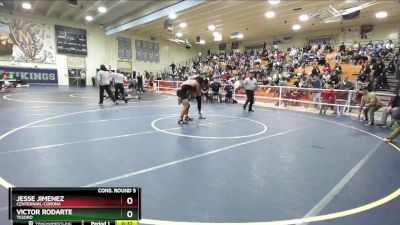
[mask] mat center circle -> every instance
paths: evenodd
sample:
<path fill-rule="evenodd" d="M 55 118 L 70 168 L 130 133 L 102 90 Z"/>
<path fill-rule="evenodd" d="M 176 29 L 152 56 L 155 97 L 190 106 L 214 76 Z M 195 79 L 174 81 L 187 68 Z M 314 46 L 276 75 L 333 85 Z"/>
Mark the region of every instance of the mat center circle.
<path fill-rule="evenodd" d="M 207 115 L 207 119 L 195 119 L 182 126 L 178 125 L 175 119 L 176 115 L 170 115 L 168 116 L 162 117 L 155 120 L 151 123 L 152 128 L 157 131 L 168 134 L 177 136 L 193 138 L 216 139 L 234 139 L 247 138 L 260 135 L 266 132 L 268 128 L 264 123 L 248 118 L 223 115 Z M 239 123 L 244 123 L 244 125 Z"/>

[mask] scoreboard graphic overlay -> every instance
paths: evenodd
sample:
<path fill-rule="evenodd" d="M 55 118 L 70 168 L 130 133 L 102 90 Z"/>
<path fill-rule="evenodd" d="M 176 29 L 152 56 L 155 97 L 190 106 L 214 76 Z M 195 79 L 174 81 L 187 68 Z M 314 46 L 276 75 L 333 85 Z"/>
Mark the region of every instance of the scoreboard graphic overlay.
<path fill-rule="evenodd" d="M 141 217 L 141 197 L 141 189 L 136 187 L 120 187 L 74 188 L 35 188 L 19 187 L 9 189 L 9 218 L 12 224 L 17 225 L 115 225 L 137 225 Z"/>

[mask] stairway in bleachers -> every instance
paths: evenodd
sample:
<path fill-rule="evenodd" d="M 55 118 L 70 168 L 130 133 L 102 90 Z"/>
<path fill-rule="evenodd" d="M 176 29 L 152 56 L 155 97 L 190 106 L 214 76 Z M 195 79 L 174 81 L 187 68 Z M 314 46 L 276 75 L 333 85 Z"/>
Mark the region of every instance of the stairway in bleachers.
<path fill-rule="evenodd" d="M 387 81 L 389 86 L 389 89 L 382 89 L 383 92 L 395 93 L 398 82 L 398 78 L 396 77 L 395 73 L 392 73 L 386 72 Z M 389 54 L 385 61 L 385 68 L 387 69 L 391 61 L 394 60 L 395 56 L 396 53 L 399 52 L 399 47 L 397 47 L 394 51 L 394 53 L 393 54 Z"/>

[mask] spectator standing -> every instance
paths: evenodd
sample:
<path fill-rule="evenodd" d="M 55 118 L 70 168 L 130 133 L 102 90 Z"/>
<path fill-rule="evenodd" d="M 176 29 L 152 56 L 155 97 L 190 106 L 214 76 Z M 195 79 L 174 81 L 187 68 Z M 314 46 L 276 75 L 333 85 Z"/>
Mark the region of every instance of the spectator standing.
<path fill-rule="evenodd" d="M 141 93 L 143 93 L 143 75 L 142 77 L 141 73 L 138 72 L 137 75 L 137 90 Z"/>
<path fill-rule="evenodd" d="M 328 104 L 333 104 L 335 101 L 335 93 L 333 88 L 334 86 L 330 83 L 329 82 L 326 86 L 326 89 L 323 90 L 322 95 L 322 102 L 323 104 L 321 108 L 319 113 L 322 114 L 326 114 L 327 109 L 330 107 Z"/>
<path fill-rule="evenodd" d="M 370 78 L 371 69 L 368 62 L 365 62 L 360 71 L 360 73 L 358 77 L 358 81 L 363 82 L 363 83 L 371 79 Z"/>
<path fill-rule="evenodd" d="M 384 79 L 384 73 L 385 65 L 383 59 L 383 58 L 378 61 L 377 62 L 373 67 L 374 72 L 373 73 L 373 79 L 375 82 L 375 90 L 379 90 L 383 87 L 385 86 Z"/>
<path fill-rule="evenodd" d="M 173 61 L 172 64 L 170 66 L 173 74 L 175 74 L 175 70 L 176 66 Z"/>
<path fill-rule="evenodd" d="M 318 109 L 321 109 L 321 104 L 320 106 L 321 100 L 321 91 L 317 90 L 313 90 L 313 102 L 318 104 L 316 105 Z M 313 79 L 312 84 L 312 88 L 315 89 L 322 89 L 322 81 L 321 81 L 319 76 L 315 76 Z"/>
<path fill-rule="evenodd" d="M 86 87 L 86 74 L 84 70 L 83 69 L 80 73 L 80 87 Z"/>
<path fill-rule="evenodd" d="M 344 56 L 345 55 L 346 47 L 344 43 L 343 41 L 339 48 L 342 56 Z"/>
<path fill-rule="evenodd" d="M 96 76 L 98 75 L 93 75 L 91 78 L 92 82 L 92 86 L 97 86 L 96 81 Z"/>

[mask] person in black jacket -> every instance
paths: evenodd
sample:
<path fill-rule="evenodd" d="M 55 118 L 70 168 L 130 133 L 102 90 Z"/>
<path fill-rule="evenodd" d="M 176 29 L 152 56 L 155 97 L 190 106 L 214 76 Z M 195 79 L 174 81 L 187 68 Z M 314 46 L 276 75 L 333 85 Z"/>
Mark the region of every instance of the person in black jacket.
<path fill-rule="evenodd" d="M 343 41 L 339 48 L 342 56 L 344 56 L 345 55 L 346 47 L 344 44 L 344 43 Z"/>
<path fill-rule="evenodd" d="M 385 66 L 383 58 L 381 58 L 373 67 L 374 72 L 373 73 L 373 78 L 376 83 L 375 84 L 375 90 L 379 90 L 387 86 L 386 77 L 384 73 L 385 69 Z"/>
<path fill-rule="evenodd" d="M 172 64 L 170 66 L 172 70 L 172 73 L 175 74 L 175 70 L 176 66 L 172 61 Z"/>
<path fill-rule="evenodd" d="M 312 70 L 311 74 L 312 76 L 316 76 L 320 74 L 320 70 L 318 65 L 315 65 L 313 69 Z"/>
<path fill-rule="evenodd" d="M 137 73 L 137 89 L 141 94 L 143 91 L 143 77 L 138 71 Z"/>
<path fill-rule="evenodd" d="M 371 69 L 368 63 L 369 62 L 365 62 L 361 70 L 360 69 L 360 73 L 357 80 L 363 82 L 365 82 L 369 80 L 370 72 L 371 74 Z"/>

